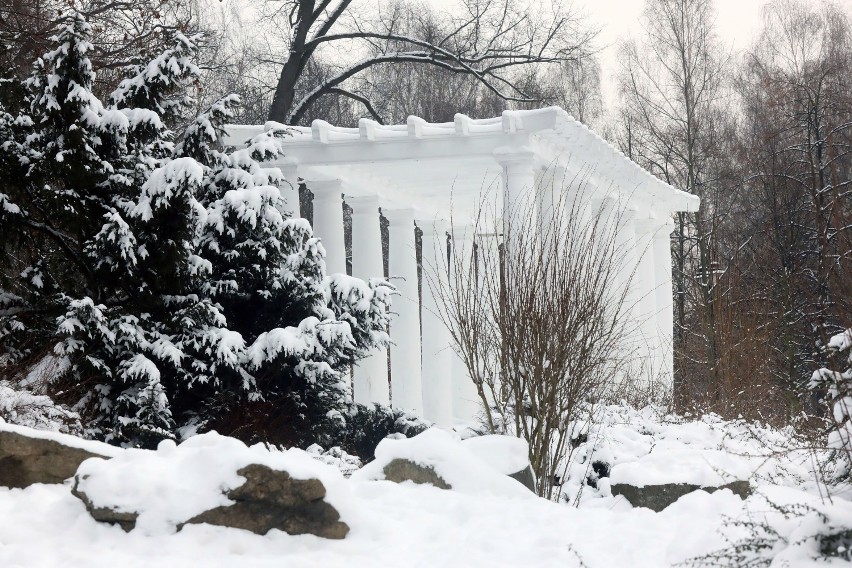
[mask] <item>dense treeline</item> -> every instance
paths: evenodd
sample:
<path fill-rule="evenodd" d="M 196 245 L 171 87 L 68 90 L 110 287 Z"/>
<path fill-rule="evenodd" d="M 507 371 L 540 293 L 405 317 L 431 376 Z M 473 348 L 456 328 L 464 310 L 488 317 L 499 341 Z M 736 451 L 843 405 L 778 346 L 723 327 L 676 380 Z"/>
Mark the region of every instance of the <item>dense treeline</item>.
<path fill-rule="evenodd" d="M 806 384 L 814 369 L 825 364 L 825 347 L 831 336 L 849 325 L 852 275 L 852 201 L 850 197 L 852 117 L 852 30 L 848 14 L 832 3 L 776 0 L 765 5 L 762 30 L 744 53 L 728 53 L 715 32 L 712 3 L 698 0 L 647 0 L 641 42 L 623 46 L 619 81 L 623 102 L 618 122 L 620 144 L 631 157 L 664 179 L 702 197 L 702 211 L 695 216 L 679 215 L 674 240 L 677 374 L 682 401 L 698 400 L 719 411 L 786 418 L 813 407 L 806 398 Z"/>

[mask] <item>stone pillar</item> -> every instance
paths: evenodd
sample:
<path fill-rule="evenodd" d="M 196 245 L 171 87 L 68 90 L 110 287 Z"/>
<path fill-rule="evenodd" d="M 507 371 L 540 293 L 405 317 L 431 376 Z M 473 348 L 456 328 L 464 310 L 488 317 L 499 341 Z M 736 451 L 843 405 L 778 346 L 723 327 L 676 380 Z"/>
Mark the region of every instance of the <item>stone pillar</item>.
<path fill-rule="evenodd" d="M 636 305 L 635 316 L 638 320 L 639 331 L 640 351 L 643 355 L 644 363 L 649 378 L 658 379 L 662 374 L 662 360 L 659 354 L 657 311 L 657 290 L 655 260 L 654 234 L 660 223 L 655 219 L 637 219 L 634 224 L 635 236 L 636 273 L 634 277 L 634 288 L 636 292 Z"/>
<path fill-rule="evenodd" d="M 284 182 L 279 188 L 280 193 L 284 201 L 284 213 L 289 215 L 292 218 L 296 218 L 301 217 L 299 195 L 298 165 L 296 161 L 292 159 L 285 159 L 280 168 L 284 177 Z"/>
<path fill-rule="evenodd" d="M 346 201 L 352 208 L 352 276 L 367 281 L 373 278 L 383 278 L 384 274 L 379 209 L 379 200 L 377 196 L 366 196 L 362 197 L 346 197 Z M 390 405 L 387 348 L 374 349 L 366 358 L 358 362 L 353 371 L 354 401 L 363 404 L 377 403 L 385 405 Z"/>
<path fill-rule="evenodd" d="M 623 326 L 624 336 L 618 347 L 617 358 L 624 358 L 626 364 L 623 369 L 623 374 L 614 380 L 613 387 L 625 380 L 638 381 L 642 376 L 642 350 L 640 329 L 636 315 L 638 297 L 635 288 L 637 281 L 635 247 L 634 213 L 626 203 L 611 195 L 600 199 L 593 199 L 593 205 L 600 213 L 600 229 L 595 237 L 600 239 L 600 254 L 611 255 L 611 263 L 608 267 L 612 279 L 607 284 L 606 296 L 612 310 L 618 309 L 618 317 Z"/>
<path fill-rule="evenodd" d="M 475 386 L 457 346 L 454 344 L 452 364 L 453 415 L 455 420 L 464 423 L 477 423 L 481 409 L 481 401 Z M 474 260 L 474 227 L 470 225 L 454 225 L 451 232 L 452 244 L 450 270 L 450 284 L 454 286 L 460 284 L 466 287 L 470 286 L 476 277 L 477 270 L 473 264 Z"/>
<path fill-rule="evenodd" d="M 313 227 L 315 235 L 321 239 L 326 252 L 326 270 L 328 274 L 341 273 L 346 275 L 346 254 L 344 238 L 342 187 L 341 179 L 333 180 L 306 180 L 305 183 L 314 195 L 313 206 Z"/>
<path fill-rule="evenodd" d="M 448 282 L 448 272 L 446 238 L 448 222 L 441 220 L 428 220 L 417 222 L 423 232 L 422 245 L 423 278 L 422 291 L 422 384 L 424 417 L 440 426 L 451 427 L 453 414 L 452 367 L 452 345 L 450 331 L 444 324 L 440 316 L 441 311 L 440 290 L 445 290 Z"/>
<path fill-rule="evenodd" d="M 504 241 L 509 246 L 511 239 L 512 225 L 528 230 L 533 229 L 530 220 L 534 219 L 535 211 L 534 195 L 536 183 L 534 153 L 526 148 L 502 148 L 495 151 L 494 156 L 503 169 L 503 223 Z"/>
<path fill-rule="evenodd" d="M 661 378 L 673 387 L 674 375 L 673 366 L 673 323 L 674 319 L 671 244 L 671 234 L 674 229 L 674 222 L 668 215 L 657 227 L 652 236 L 652 246 L 654 250 L 654 278 L 656 302 L 656 315 L 657 333 L 660 357 L 662 361 Z"/>
<path fill-rule="evenodd" d="M 420 313 L 415 235 L 414 230 L 414 213 L 412 209 L 388 209 L 382 208 L 382 212 L 389 224 L 389 276 L 399 293 L 394 299 L 390 325 L 391 349 L 391 405 L 421 416 L 423 410 L 423 398 L 421 376 Z"/>

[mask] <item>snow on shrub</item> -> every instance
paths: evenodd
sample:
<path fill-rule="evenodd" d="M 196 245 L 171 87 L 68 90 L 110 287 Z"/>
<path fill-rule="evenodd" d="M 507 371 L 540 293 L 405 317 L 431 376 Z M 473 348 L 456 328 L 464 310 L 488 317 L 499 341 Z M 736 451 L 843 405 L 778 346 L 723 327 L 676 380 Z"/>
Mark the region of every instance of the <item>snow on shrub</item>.
<path fill-rule="evenodd" d="M 810 389 L 826 392 L 834 427 L 828 438 L 828 446 L 842 456 L 834 471 L 834 478 L 840 479 L 849 477 L 852 472 L 852 329 L 848 329 L 832 337 L 829 341 L 826 350 L 829 357 L 840 370 L 822 368 L 814 372 L 810 382 Z"/>
<path fill-rule="evenodd" d="M 616 482 L 641 486 L 659 483 L 684 483 L 715 486 L 740 478 L 756 482 L 793 486 L 802 485 L 815 478 L 811 468 L 812 454 L 791 428 L 778 429 L 746 420 L 725 420 L 714 414 L 690 418 L 667 413 L 663 408 L 651 406 L 638 410 L 628 406 L 610 405 L 596 409 L 594 423 L 582 422 L 573 425 L 573 450 L 567 462 L 560 468 L 565 474 L 558 481 L 561 485 L 560 500 L 576 504 L 589 499 L 611 496 L 610 485 Z"/>
<path fill-rule="evenodd" d="M 760 493 L 745 502 L 745 509 L 741 515 L 726 518 L 721 532 L 728 545 L 718 550 L 688 560 L 681 565 L 693 567 L 752 567 L 789 566 L 798 568 L 832 566 L 847 566 L 852 557 L 852 503 L 845 499 L 824 500 L 816 495 L 791 488 L 765 486 Z"/>
<path fill-rule="evenodd" d="M 0 381 L 0 418 L 8 423 L 27 427 L 35 429 L 77 434 L 81 432 L 80 419 L 78 414 L 54 403 L 50 397 L 33 393 L 27 390 L 15 388 L 7 381 Z"/>

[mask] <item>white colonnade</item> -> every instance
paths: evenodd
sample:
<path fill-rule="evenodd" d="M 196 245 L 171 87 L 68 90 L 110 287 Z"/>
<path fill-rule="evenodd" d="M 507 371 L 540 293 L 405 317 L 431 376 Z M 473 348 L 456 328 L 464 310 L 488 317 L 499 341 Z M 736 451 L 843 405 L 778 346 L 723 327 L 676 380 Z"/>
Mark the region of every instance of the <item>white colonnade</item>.
<path fill-rule="evenodd" d="M 614 278 L 630 285 L 627 302 L 632 307 L 628 316 L 638 330 L 633 340 L 659 375 L 671 381 L 672 373 L 671 213 L 698 210 L 699 199 L 670 186 L 640 168 L 562 110 L 554 107 L 527 111 L 506 111 L 499 117 L 478 120 L 457 114 L 453 122 L 433 124 L 411 116 L 404 125 L 385 125 L 363 118 L 357 128 L 339 128 L 317 120 L 309 127 L 291 127 L 291 136 L 280 139 L 283 156 L 272 163 L 281 169 L 285 213 L 300 216 L 298 188 L 301 182 L 313 193 L 313 228 L 325 248 L 327 273 L 347 273 L 343 212 L 344 199 L 352 208 L 352 275 L 366 280 L 384 275 L 380 214 L 388 220 L 388 269 L 392 283 L 397 287 L 390 319 L 390 351 L 377 350 L 359 363 L 353 373 L 353 395 L 356 402 L 389 404 L 421 415 L 441 425 L 473 421 L 482 404 L 438 312 L 442 302 L 433 295 L 434 285 L 447 286 L 456 265 L 470 263 L 475 244 L 492 252 L 496 246 L 511 247 L 513 230 L 537 231 L 541 235 L 559 222 L 573 221 L 564 209 L 581 204 L 574 212 L 587 221 L 600 205 L 613 220 L 618 268 Z M 498 186 L 503 226 L 490 228 L 487 235 L 476 235 L 470 226 L 458 222 L 476 217 L 477 198 L 493 180 Z M 226 143 L 237 146 L 273 127 L 231 125 Z M 423 231 L 423 281 L 419 282 L 414 224 Z M 571 180 L 589 181 L 581 188 Z M 617 295 L 619 282 L 613 282 L 613 296 Z M 575 231 L 575 239 L 588 233 Z"/>
<path fill-rule="evenodd" d="M 415 413 L 442 426 L 475 421 L 483 404 L 440 314 L 442 302 L 436 291 L 451 284 L 451 271 L 471 266 L 475 244 L 480 238 L 469 223 L 452 226 L 445 219 L 417 218 L 413 208 L 386 207 L 378 195 L 345 195 L 348 189 L 341 179 L 303 181 L 314 194 L 314 229 L 326 248 L 328 273 L 346 272 L 343 220 L 343 201 L 352 207 L 352 275 L 366 280 L 384 275 L 380 215 L 388 219 L 388 275 L 400 294 L 394 298 L 390 328 L 390 366 L 387 349 L 377 349 L 358 363 L 353 373 L 353 393 L 355 402 L 388 404 Z M 672 327 L 670 219 L 658 219 L 650 213 L 642 215 L 613 195 L 595 190 L 587 205 L 574 211 L 585 222 L 600 209 L 614 239 L 618 267 L 614 295 L 627 286 L 624 311 L 636 325 L 629 343 L 640 353 L 642 370 L 652 369 L 656 377 L 672 377 L 671 356 L 662 350 L 671 345 Z M 503 147 L 494 152 L 494 161 L 503 170 L 502 186 L 504 246 L 511 246 L 512 223 L 543 232 L 555 222 L 578 222 L 556 208 L 577 206 L 573 201 L 584 196 L 564 193 L 578 189 L 565 182 L 571 172 L 562 164 L 542 164 L 527 148 L 512 149 Z M 415 225 L 422 230 L 423 281 L 418 279 Z M 535 220 L 532 226 L 521 220 L 522 215 Z M 284 175 L 288 180 L 293 178 L 295 166 Z"/>

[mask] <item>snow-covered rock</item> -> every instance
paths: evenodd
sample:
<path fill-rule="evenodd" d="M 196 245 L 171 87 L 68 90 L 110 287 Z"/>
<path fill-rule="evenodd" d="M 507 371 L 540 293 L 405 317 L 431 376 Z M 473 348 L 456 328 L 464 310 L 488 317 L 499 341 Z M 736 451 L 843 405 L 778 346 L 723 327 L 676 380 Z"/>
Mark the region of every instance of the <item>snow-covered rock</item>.
<path fill-rule="evenodd" d="M 116 455 L 121 450 L 109 445 L 85 440 L 69 435 L 9 424 L 0 420 L 0 486 L 15 488 L 24 488 L 36 483 L 62 483 L 73 476 L 82 462 L 93 457 L 109 458 Z"/>
<path fill-rule="evenodd" d="M 480 459 L 498 471 L 520 482 L 529 489 L 535 493 L 536 485 L 535 475 L 529 462 L 529 446 L 526 441 L 518 437 L 502 435 L 486 435 L 472 437 L 464 440 L 463 445 Z"/>
<path fill-rule="evenodd" d="M 293 534 L 312 534 L 329 538 L 343 538 L 349 529 L 340 519 L 337 504 L 348 500 L 344 478 L 338 471 L 317 461 L 301 450 L 271 451 L 259 445 L 248 447 L 238 440 L 211 432 L 193 437 L 177 446 L 172 441 L 163 441 L 156 451 L 127 449 L 111 460 L 91 459 L 81 465 L 75 478 L 74 494 L 82 500 L 90 514 L 97 520 L 118 524 L 126 530 L 138 529 L 151 534 L 171 533 L 187 524 L 203 523 L 242 528 L 262 535 L 274 528 Z"/>
<path fill-rule="evenodd" d="M 405 439 L 386 438 L 380 442 L 375 451 L 375 460 L 354 474 L 352 480 L 389 480 L 398 482 L 411 481 L 418 483 L 429 483 L 436 486 L 470 494 L 488 493 L 515 498 L 529 498 L 533 495 L 519 482 L 507 476 L 503 470 L 508 471 L 520 463 L 517 452 L 520 445 L 493 441 L 477 444 L 469 440 L 462 442 L 449 432 L 433 427 L 414 437 Z M 504 457 L 494 449 L 511 447 Z"/>

